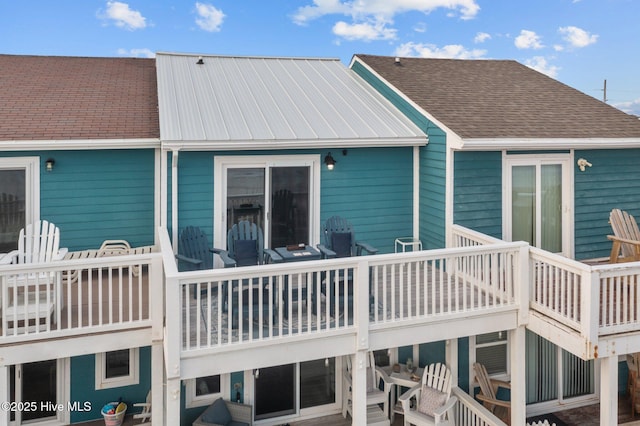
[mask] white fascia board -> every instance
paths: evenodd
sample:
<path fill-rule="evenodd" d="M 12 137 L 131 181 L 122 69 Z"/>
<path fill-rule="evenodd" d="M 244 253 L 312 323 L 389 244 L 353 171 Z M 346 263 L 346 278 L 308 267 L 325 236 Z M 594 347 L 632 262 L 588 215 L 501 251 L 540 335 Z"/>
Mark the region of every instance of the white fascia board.
<path fill-rule="evenodd" d="M 20 140 L 0 141 L 0 151 L 24 151 L 47 150 L 93 150 L 116 149 L 128 149 L 159 148 L 161 145 L 159 139 L 153 138 L 138 138 L 136 139 L 90 139 L 56 140 Z"/>
<path fill-rule="evenodd" d="M 369 71 L 388 87 L 393 90 L 396 94 L 408 103 L 419 112 L 443 131 L 445 132 L 447 142 L 451 148 L 457 148 L 462 145 L 462 138 L 427 111 L 417 104 L 410 98 L 388 81 L 380 75 L 366 63 L 356 56 L 354 56 L 349 67 L 351 68 L 354 62 L 357 62 Z"/>
<path fill-rule="evenodd" d="M 312 141 L 304 140 L 257 140 L 233 141 L 162 141 L 162 149 L 167 150 L 198 151 L 203 150 L 266 150 L 289 149 L 315 149 L 338 148 L 357 148 L 380 147 L 401 147 L 426 146 L 428 141 L 426 137 L 421 137 L 417 138 L 377 139 L 364 139 L 316 140 Z"/>
<path fill-rule="evenodd" d="M 469 139 L 461 139 L 461 145 L 455 147 L 455 149 L 476 151 L 481 150 L 535 150 L 546 149 L 550 150 L 565 149 L 617 149 L 640 148 L 640 138 L 531 138 L 523 139 L 503 138 L 471 138 Z"/>

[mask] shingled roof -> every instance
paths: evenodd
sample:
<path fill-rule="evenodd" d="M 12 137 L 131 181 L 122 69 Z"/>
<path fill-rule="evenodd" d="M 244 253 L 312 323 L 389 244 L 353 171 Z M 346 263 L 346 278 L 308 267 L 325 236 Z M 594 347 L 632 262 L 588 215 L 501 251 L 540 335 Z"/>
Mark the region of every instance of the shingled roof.
<path fill-rule="evenodd" d="M 413 58 L 401 58 L 397 65 L 392 57 L 358 54 L 353 59 L 360 60 L 381 77 L 460 137 L 464 139 L 486 139 L 624 138 L 640 138 L 640 120 L 598 100 L 519 63 L 511 60 L 468 60 Z"/>
<path fill-rule="evenodd" d="M 155 63 L 155 59 L 64 57 L 0 55 L 0 141 L 50 140 L 137 139 L 159 138 L 159 125 Z"/>

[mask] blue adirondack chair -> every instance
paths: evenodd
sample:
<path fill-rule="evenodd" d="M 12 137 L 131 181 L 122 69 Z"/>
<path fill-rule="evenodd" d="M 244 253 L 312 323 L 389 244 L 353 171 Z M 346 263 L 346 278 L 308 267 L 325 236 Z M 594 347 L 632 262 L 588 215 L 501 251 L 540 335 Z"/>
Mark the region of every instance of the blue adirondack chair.
<path fill-rule="evenodd" d="M 235 260 L 235 266 L 250 266 L 281 262 L 282 258 L 274 251 L 264 247 L 264 238 L 261 228 L 254 223 L 247 221 L 242 221 L 232 226 L 227 235 L 227 250 L 230 258 Z M 260 307 L 255 301 L 259 300 L 259 289 L 254 282 L 250 283 L 248 279 L 241 282 L 233 281 L 224 286 L 223 290 L 226 302 L 228 300 L 227 293 L 230 285 L 232 292 L 232 327 L 238 327 L 238 319 L 237 312 L 240 288 L 242 288 L 243 304 L 242 310 L 244 318 L 248 318 L 249 306 L 249 292 L 253 291 L 253 314 L 255 319 L 259 316 Z M 268 302 L 268 289 L 263 284 L 263 300 Z M 268 312 L 268 303 L 262 306 L 263 313 Z M 225 303 L 224 310 L 228 309 Z"/>
<path fill-rule="evenodd" d="M 376 254 L 378 249 L 366 243 L 357 241 L 355 236 L 355 232 L 353 227 L 349 221 L 339 216 L 332 216 L 326 221 L 322 230 L 324 244 L 317 245 L 324 259 L 357 256 L 365 254 Z M 326 276 L 322 277 L 321 292 L 326 296 L 326 300 L 333 301 L 336 293 L 338 294 L 339 306 L 340 311 L 344 310 L 345 298 L 350 313 L 353 312 L 353 278 L 351 273 L 347 273 L 346 278 L 341 271 L 337 277 L 335 273 L 331 273 Z M 335 310 L 335 303 L 331 302 L 330 307 L 330 312 L 333 317 Z M 317 297 L 311 297 L 315 304 L 316 298 Z"/>
<path fill-rule="evenodd" d="M 183 271 L 202 270 L 213 269 L 213 262 L 214 254 L 219 255 L 226 267 L 235 266 L 236 261 L 230 257 L 227 251 L 210 247 L 206 234 L 198 227 L 192 226 L 187 226 L 180 234 L 178 242 L 178 254 L 176 254 L 179 270 Z"/>

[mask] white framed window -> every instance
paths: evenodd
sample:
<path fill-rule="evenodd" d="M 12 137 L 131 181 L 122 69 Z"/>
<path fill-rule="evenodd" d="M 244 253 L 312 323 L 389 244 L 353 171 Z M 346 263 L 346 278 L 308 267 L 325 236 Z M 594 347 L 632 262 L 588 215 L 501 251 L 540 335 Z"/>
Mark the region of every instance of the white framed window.
<path fill-rule="evenodd" d="M 515 155 L 503 153 L 503 238 L 508 241 L 525 241 L 533 246 L 569 257 L 573 257 L 573 195 L 572 162 L 573 154 L 519 154 Z"/>
<path fill-rule="evenodd" d="M 96 390 L 139 384 L 139 348 L 124 349 L 95 354 L 95 386 Z"/>
<path fill-rule="evenodd" d="M 19 232 L 26 225 L 40 219 L 40 180 L 39 157 L 6 157 L 0 159 L 0 252 L 7 252 L 17 248 L 17 244 Z"/>
<path fill-rule="evenodd" d="M 297 243 L 314 245 L 320 242 L 320 155 L 266 155 L 264 156 L 215 156 L 214 164 L 214 244 L 219 247 L 226 247 L 227 231 L 240 220 L 248 220 L 257 224 L 263 231 L 265 246 L 271 248 Z"/>
<path fill-rule="evenodd" d="M 220 397 L 227 399 L 229 398 L 230 374 L 224 374 L 222 375 L 217 375 L 198 377 L 194 379 L 185 380 L 185 404 L 186 408 L 191 408 L 204 406 L 208 406 Z M 242 392 L 239 382 L 236 387 L 236 391 Z M 237 396 L 231 394 L 231 398 L 235 401 Z"/>

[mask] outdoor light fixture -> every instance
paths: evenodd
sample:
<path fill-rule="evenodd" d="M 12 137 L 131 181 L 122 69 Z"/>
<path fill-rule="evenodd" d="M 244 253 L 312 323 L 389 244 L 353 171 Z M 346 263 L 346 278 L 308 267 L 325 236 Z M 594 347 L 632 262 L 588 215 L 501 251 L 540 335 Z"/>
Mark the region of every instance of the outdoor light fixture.
<path fill-rule="evenodd" d="M 577 160 L 577 164 L 580 170 L 580 171 L 584 172 L 586 167 L 592 167 L 592 164 L 585 159 L 583 158 L 581 158 Z"/>
<path fill-rule="evenodd" d="M 328 170 L 333 170 L 336 163 L 336 161 L 332 156 L 330 152 L 326 155 L 324 159 L 324 163 L 326 164 Z"/>
<path fill-rule="evenodd" d="M 254 376 L 256 380 L 257 378 L 258 380 L 260 373 L 259 369 L 257 369 L 254 372 Z"/>
<path fill-rule="evenodd" d="M 56 161 L 52 158 L 50 158 L 46 160 L 45 164 L 46 170 L 47 172 L 51 172 L 53 169 L 55 162 Z"/>

